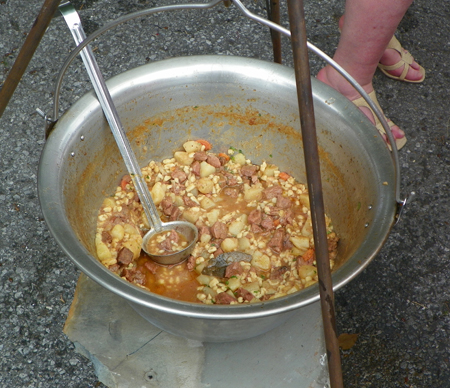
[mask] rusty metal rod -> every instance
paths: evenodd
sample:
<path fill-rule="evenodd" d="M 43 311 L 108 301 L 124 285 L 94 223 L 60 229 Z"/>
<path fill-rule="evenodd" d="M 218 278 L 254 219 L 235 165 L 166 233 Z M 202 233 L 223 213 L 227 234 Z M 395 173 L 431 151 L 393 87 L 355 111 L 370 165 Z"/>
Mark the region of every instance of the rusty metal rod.
<path fill-rule="evenodd" d="M 312 222 L 319 282 L 320 297 L 328 366 L 331 388 L 343 388 L 342 370 L 339 347 L 336 329 L 336 324 L 334 304 L 334 298 L 329 260 L 326 228 L 322 185 L 320 171 L 320 163 L 315 122 L 306 33 L 306 27 L 304 13 L 303 0 L 288 0 L 288 8 L 297 90 L 306 169 L 311 211 Z"/>
<path fill-rule="evenodd" d="M 39 44 L 45 32 L 49 25 L 52 18 L 59 6 L 60 0 L 45 0 L 43 5 L 14 63 L 12 68 L 7 77 L 0 91 L 0 117 L 1 117 L 12 96 Z"/>
<path fill-rule="evenodd" d="M 274 62 L 281 64 L 282 62 L 281 39 L 281 33 L 273 29 L 270 29 L 271 36 L 273 49 Z M 268 19 L 276 24 L 280 25 L 280 0 L 267 0 L 266 3 L 268 15 Z"/>

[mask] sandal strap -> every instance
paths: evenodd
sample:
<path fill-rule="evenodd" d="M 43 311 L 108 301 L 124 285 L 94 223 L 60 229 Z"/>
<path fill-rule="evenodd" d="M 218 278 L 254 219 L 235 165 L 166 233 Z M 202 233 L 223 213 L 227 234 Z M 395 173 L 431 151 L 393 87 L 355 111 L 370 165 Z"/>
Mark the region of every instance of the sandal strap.
<path fill-rule="evenodd" d="M 362 107 L 368 108 L 373 116 L 375 122 L 375 126 L 380 125 L 382 124 L 378 118 L 378 117 L 370 106 L 365 99 L 361 96 L 361 97 L 351 102 L 359 108 Z M 383 112 L 383 111 L 380 106 L 376 96 L 375 90 L 367 94 L 381 112 Z M 388 120 L 388 124 L 392 123 Z M 383 131 L 384 133 L 384 128 Z"/>
<path fill-rule="evenodd" d="M 387 45 L 387 49 L 392 49 L 396 51 L 400 54 L 401 58 L 396 64 L 392 65 L 384 65 L 380 63 L 378 65 L 379 68 L 389 71 L 395 70 L 403 66 L 403 70 L 401 74 L 398 79 L 404 81 L 412 63 L 413 64 L 414 60 L 413 56 L 406 50 L 401 46 L 401 44 L 395 36 L 393 36 Z"/>

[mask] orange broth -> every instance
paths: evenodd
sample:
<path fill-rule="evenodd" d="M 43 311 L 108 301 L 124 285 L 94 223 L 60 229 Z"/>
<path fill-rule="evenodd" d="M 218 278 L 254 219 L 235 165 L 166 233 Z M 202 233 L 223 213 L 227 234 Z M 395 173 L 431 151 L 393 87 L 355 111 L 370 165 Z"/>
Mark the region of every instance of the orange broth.
<path fill-rule="evenodd" d="M 195 278 L 199 275 L 194 271 L 187 270 L 187 261 L 174 266 L 167 266 L 155 265 L 155 274 L 148 270 L 144 264 L 148 261 L 151 261 L 146 254 L 141 254 L 141 256 L 137 262 L 137 269 L 146 275 L 146 281 L 145 285 L 150 291 L 159 295 L 183 301 L 199 303 L 196 296 L 198 292 L 197 288 L 199 284 Z"/>

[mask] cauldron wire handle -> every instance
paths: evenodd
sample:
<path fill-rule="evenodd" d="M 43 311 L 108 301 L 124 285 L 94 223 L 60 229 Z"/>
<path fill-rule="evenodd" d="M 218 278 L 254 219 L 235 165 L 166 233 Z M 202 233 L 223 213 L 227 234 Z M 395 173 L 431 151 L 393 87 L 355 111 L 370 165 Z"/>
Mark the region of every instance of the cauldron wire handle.
<path fill-rule="evenodd" d="M 91 42 L 102 34 L 119 25 L 134 19 L 161 12 L 195 9 L 207 9 L 212 8 L 219 4 L 224 2 L 224 0 L 212 0 L 207 3 L 201 3 L 177 4 L 150 8 L 125 15 L 113 21 L 108 23 L 93 33 L 83 40 L 68 57 L 64 63 L 58 75 L 55 88 L 52 120 L 48 122 L 46 117 L 46 137 L 47 137 L 58 118 L 59 108 L 59 93 L 63 78 L 70 64 L 79 53 Z M 392 148 L 391 154 L 396 174 L 395 183 L 395 197 L 398 209 L 395 218 L 395 222 L 398 222 L 401 212 L 408 201 L 412 199 L 415 193 L 413 193 L 402 200 L 400 186 L 401 180 L 399 159 L 397 150 L 395 144 L 395 140 L 384 116 L 356 80 L 330 57 L 318 48 L 309 42 L 307 42 L 307 48 L 330 65 L 344 77 L 361 95 L 372 109 L 382 124 Z M 244 16 L 284 35 L 290 38 L 290 31 L 283 27 L 271 21 L 254 14 L 247 9 L 239 0 L 233 0 L 232 2 Z"/>

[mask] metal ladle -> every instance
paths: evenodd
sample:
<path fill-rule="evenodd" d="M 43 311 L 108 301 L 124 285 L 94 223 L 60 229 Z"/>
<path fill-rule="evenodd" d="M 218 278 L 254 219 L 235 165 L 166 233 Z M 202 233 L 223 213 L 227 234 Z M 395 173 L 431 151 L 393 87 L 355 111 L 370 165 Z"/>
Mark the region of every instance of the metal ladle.
<path fill-rule="evenodd" d="M 140 168 L 122 125 L 112 99 L 94 56 L 92 50 L 88 44 L 80 53 L 95 91 L 124 161 L 129 172 L 142 205 L 148 220 L 151 224 L 151 229 L 144 235 L 142 249 L 147 253 L 152 260 L 160 264 L 169 265 L 180 263 L 188 257 L 193 249 L 198 237 L 197 227 L 189 222 L 185 221 L 162 222 L 160 218 L 145 181 L 142 176 Z M 176 252 L 163 255 L 149 253 L 147 247 L 151 238 L 157 234 L 170 230 L 174 230 L 186 238 L 187 244 L 186 248 Z M 86 37 L 78 13 L 69 1 L 60 5 L 59 9 L 70 29 L 76 43 L 78 46 Z"/>

